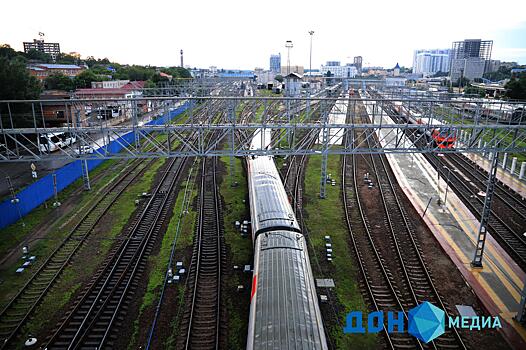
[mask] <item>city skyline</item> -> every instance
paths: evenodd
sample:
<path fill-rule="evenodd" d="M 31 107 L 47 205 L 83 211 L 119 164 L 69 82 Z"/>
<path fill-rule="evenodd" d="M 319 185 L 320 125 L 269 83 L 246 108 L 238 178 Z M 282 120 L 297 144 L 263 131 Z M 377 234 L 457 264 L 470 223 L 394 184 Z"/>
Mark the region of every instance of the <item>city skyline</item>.
<path fill-rule="evenodd" d="M 526 10 L 526 5 L 519 1 L 503 0 L 498 7 L 487 1 L 468 1 L 460 3 L 448 0 L 432 13 L 415 10 L 414 1 L 385 2 L 380 0 L 372 4 L 352 4 L 341 2 L 334 4 L 339 10 L 332 12 L 333 6 L 326 9 L 330 16 L 315 15 L 320 5 L 315 1 L 279 3 L 272 0 L 263 7 L 255 7 L 238 0 L 219 3 L 198 0 L 188 4 L 164 4 L 154 1 L 149 4 L 152 9 L 163 9 L 147 15 L 139 8 L 95 0 L 90 8 L 82 8 L 83 18 L 89 19 L 81 25 L 76 17 L 67 15 L 67 2 L 57 1 L 52 12 L 45 7 L 40 11 L 27 12 L 25 8 L 41 6 L 35 1 L 4 4 L 5 13 L 11 13 L 0 24 L 1 44 L 5 43 L 17 50 L 23 51 L 22 43 L 38 37 L 38 32 L 44 32 L 46 41 L 60 43 L 63 52 L 78 52 L 84 57 L 108 58 L 118 63 L 164 66 L 179 66 L 179 50 L 184 49 L 186 65 L 204 68 L 214 66 L 226 68 L 253 69 L 257 67 L 268 69 L 269 54 L 282 52 L 282 62 L 286 55 L 285 40 L 291 40 L 294 45 L 290 53 L 291 65 L 309 66 L 309 30 L 314 30 L 312 57 L 312 66 L 318 68 L 327 61 L 338 60 L 343 64 L 352 62 L 354 56 L 363 56 L 363 66 L 394 67 L 397 62 L 406 67 L 412 67 L 414 49 L 451 48 L 452 42 L 475 38 L 494 40 L 492 59 L 526 64 L 526 47 L 522 41 L 526 28 L 526 18 L 522 15 Z M 454 5 L 455 13 L 464 14 L 465 20 L 451 21 L 450 7 Z M 268 18 L 276 18 L 275 24 L 264 20 Z M 61 18 L 54 22 L 49 18 Z"/>

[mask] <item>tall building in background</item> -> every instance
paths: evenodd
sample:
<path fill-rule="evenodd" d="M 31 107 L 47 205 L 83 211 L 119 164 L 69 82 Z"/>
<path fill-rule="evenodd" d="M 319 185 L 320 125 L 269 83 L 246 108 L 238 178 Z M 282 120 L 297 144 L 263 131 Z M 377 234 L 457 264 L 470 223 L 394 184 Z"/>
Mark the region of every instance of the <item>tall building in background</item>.
<path fill-rule="evenodd" d="M 451 54 L 450 73 L 451 81 L 456 82 L 462 76 L 470 80 L 478 78 L 482 78 L 483 74 L 488 70 L 491 59 L 491 55 L 493 40 L 469 39 L 463 41 L 453 42 Z"/>
<path fill-rule="evenodd" d="M 340 65 L 340 61 L 327 61 L 326 65 L 322 65 L 320 70 L 321 74 L 325 76 L 329 71 L 333 77 L 348 78 L 354 78 L 357 74 L 357 68 L 352 64 L 347 64 L 344 66 Z"/>
<path fill-rule="evenodd" d="M 281 72 L 281 55 L 279 54 L 275 55 L 271 55 L 270 58 L 270 71 L 271 71 L 278 74 Z"/>
<path fill-rule="evenodd" d="M 419 49 L 414 52 L 412 72 L 416 74 L 423 74 L 424 76 L 428 76 L 436 74 L 437 72 L 441 72 L 448 73 L 450 69 L 450 59 L 451 49 Z"/>
<path fill-rule="evenodd" d="M 362 56 L 355 56 L 353 62 L 353 64 L 356 68 L 359 74 L 360 72 L 361 74 L 362 67 L 362 63 L 363 61 Z"/>
<path fill-rule="evenodd" d="M 32 49 L 48 54 L 55 60 L 60 53 L 60 47 L 59 43 L 54 43 L 44 42 L 42 34 L 41 39 L 33 39 L 33 42 L 23 42 L 24 52 L 27 53 Z"/>

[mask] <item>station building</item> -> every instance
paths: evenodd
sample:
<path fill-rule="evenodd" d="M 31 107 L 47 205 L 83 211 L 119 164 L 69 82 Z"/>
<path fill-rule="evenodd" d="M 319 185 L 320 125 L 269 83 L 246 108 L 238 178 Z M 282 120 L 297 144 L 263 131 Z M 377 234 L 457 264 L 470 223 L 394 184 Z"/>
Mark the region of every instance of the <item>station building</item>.
<path fill-rule="evenodd" d="M 67 64 L 56 64 L 40 63 L 38 64 L 32 64 L 27 67 L 30 74 L 34 76 L 40 80 L 44 80 L 49 76 L 55 74 L 61 74 L 72 78 L 76 76 L 86 69 L 85 68 L 77 65 Z"/>

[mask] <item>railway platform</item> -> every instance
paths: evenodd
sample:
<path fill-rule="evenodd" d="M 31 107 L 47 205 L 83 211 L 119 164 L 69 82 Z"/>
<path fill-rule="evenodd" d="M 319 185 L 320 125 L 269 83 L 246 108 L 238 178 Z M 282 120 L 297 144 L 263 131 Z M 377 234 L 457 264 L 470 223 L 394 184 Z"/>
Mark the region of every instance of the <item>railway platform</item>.
<path fill-rule="evenodd" d="M 500 181 L 519 194 L 524 198 L 526 198 L 526 182 L 519 180 L 516 176 L 512 176 L 508 171 L 506 171 L 499 166 L 497 173 L 497 177 Z M 477 154 L 471 153 L 467 153 L 466 156 L 482 168 L 488 172 L 490 168 L 490 161 L 486 158 L 484 158 Z"/>
<path fill-rule="evenodd" d="M 519 305 L 526 275 L 488 232 L 487 236 L 482 269 L 472 268 L 470 264 L 473 258 L 478 235 L 479 222 L 450 188 L 448 191 L 445 179 L 439 177 L 436 171 L 427 161 L 422 154 L 406 154 L 388 154 L 387 158 L 401 187 L 422 217 L 440 244 L 442 248 L 450 257 L 491 316 L 499 316 L 502 322 L 502 334 L 508 343 L 515 349 L 526 349 L 526 329 L 513 319 L 519 309 Z M 384 146 L 390 142 L 400 142 L 400 137 L 404 138 L 401 142 L 412 142 L 405 136 L 390 130 L 382 131 L 378 135 Z M 395 123 L 383 112 L 383 123 Z"/>

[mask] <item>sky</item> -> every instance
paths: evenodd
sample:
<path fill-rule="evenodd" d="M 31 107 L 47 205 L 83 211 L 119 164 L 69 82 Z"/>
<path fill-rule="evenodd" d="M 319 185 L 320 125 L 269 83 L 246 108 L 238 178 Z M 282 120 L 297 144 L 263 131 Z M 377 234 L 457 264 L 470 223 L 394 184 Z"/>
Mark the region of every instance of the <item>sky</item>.
<path fill-rule="evenodd" d="M 295 0 L 283 1 L 268 0 L 264 1 L 236 0 L 209 1 L 199 0 L 185 1 L 151 0 L 147 1 L 127 0 L 74 2 L 61 0 L 49 1 L 26 0 L 22 1 L 3 1 L 1 7 L 0 44 L 5 43 L 18 50 L 23 50 L 22 42 L 38 38 L 39 31 L 45 33 L 45 41 L 60 43 L 62 52 L 78 52 L 83 56 L 106 57 L 118 63 L 164 66 L 177 66 L 180 61 L 179 50 L 184 49 L 184 66 L 207 68 L 213 66 L 224 68 L 253 69 L 257 67 L 268 69 L 270 53 L 282 53 L 282 66 L 287 63 L 287 51 L 284 41 L 291 40 L 294 46 L 290 51 L 290 63 L 309 67 L 310 29 L 315 32 L 312 38 L 312 67 L 317 68 L 326 61 L 352 62 L 353 56 L 363 55 L 363 65 L 393 68 L 398 61 L 401 66 L 411 67 L 414 49 L 450 48 L 453 41 L 474 38 L 494 41 L 492 58 L 526 64 L 526 0 L 454 0 L 414 1 L 410 0 L 328 1 Z"/>

